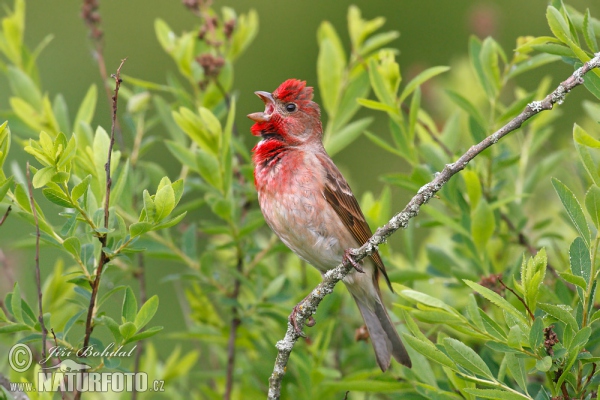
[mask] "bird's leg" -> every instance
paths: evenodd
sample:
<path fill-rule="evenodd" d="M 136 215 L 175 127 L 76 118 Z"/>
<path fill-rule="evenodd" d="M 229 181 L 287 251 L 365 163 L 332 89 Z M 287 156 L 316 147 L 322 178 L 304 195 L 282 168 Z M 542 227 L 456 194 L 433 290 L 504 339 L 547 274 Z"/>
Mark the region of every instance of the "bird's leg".
<path fill-rule="evenodd" d="M 290 324 L 292 325 L 296 333 L 300 336 L 306 338 L 306 336 L 299 327 L 296 320 L 297 313 L 301 311 L 301 304 L 306 300 L 308 296 L 300 302 L 294 307 L 289 319 Z M 306 320 L 305 325 L 308 327 L 312 327 L 317 323 L 311 315 Z"/>
<path fill-rule="evenodd" d="M 362 268 L 360 264 L 355 261 L 351 252 L 351 249 L 345 249 L 343 257 L 342 262 L 350 262 L 357 272 L 362 273 L 364 273 L 364 269 Z"/>

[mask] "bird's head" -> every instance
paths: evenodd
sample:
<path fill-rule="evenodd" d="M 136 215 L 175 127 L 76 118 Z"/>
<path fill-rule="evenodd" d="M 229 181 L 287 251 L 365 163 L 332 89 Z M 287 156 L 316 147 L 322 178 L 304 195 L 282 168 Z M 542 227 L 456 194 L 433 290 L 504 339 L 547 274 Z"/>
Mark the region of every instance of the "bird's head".
<path fill-rule="evenodd" d="M 289 79 L 284 82 L 272 93 L 260 91 L 255 92 L 265 103 L 265 112 L 257 112 L 247 116 L 256 123 L 251 127 L 252 135 L 264 137 L 264 139 L 275 138 L 290 145 L 295 145 L 322 140 L 322 127 L 320 119 L 320 110 L 318 104 L 313 101 L 313 87 L 306 87 L 306 82 L 295 79 Z"/>

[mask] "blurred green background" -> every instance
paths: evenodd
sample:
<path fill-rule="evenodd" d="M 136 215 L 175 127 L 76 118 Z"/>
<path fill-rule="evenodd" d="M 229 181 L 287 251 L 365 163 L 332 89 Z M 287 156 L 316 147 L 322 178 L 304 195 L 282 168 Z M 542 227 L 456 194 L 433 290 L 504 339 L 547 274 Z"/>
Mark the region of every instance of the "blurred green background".
<path fill-rule="evenodd" d="M 250 121 L 243 116 L 262 109 L 262 104 L 252 93 L 257 90 L 273 91 L 286 78 L 303 78 L 311 85 L 316 86 L 317 28 L 324 19 L 331 21 L 347 45 L 346 16 L 348 4 L 357 4 L 367 19 L 382 15 L 388 18 L 384 30 L 399 30 L 402 36 L 391 45 L 401 50 L 398 58 L 405 82 L 419 71 L 434 65 L 454 65 L 466 56 L 468 36 L 474 33 L 481 37 L 493 35 L 509 55 L 519 35 L 549 35 L 545 14 L 547 0 L 457 1 L 412 0 L 408 1 L 364 0 L 354 2 L 307 0 L 301 1 L 237 0 L 215 2 L 216 10 L 225 5 L 233 7 L 240 13 L 254 7 L 260 16 L 260 31 L 252 46 L 238 61 L 235 68 L 235 92 L 239 98 L 237 123 L 240 134 L 247 135 L 246 142 L 250 146 L 256 139 L 249 134 Z M 63 93 L 70 109 L 74 111 L 92 82 L 101 85 L 96 62 L 93 58 L 87 30 L 80 18 L 80 2 L 66 1 L 31 0 L 27 4 L 26 42 L 32 48 L 50 33 L 55 37 L 39 59 L 42 84 L 52 98 L 57 93 Z M 194 30 L 199 22 L 179 1 L 149 0 L 104 1 L 100 1 L 101 27 L 105 33 L 105 59 L 109 72 L 114 71 L 123 57 L 129 58 L 123 70 L 125 74 L 146 80 L 164 83 L 166 71 L 177 69 L 159 45 L 154 35 L 154 20 L 159 17 L 165 20 L 174 31 Z M 396 158 L 386 155 L 365 138 L 360 138 L 335 158 L 359 198 L 366 189 L 378 193 L 383 185 L 371 177 L 386 172 L 397 171 L 403 167 Z M 17 218 L 9 218 L 0 231 L 0 298 L 10 290 L 13 279 L 18 279 L 28 291 L 28 297 L 33 295 L 33 259 L 25 258 L 18 245 L 33 232 L 32 227 L 21 223 Z M 160 295 L 161 304 L 154 323 L 166 326 L 165 334 L 184 328 L 183 318 L 177 305 L 174 286 L 160 283 L 163 276 L 179 271 L 180 267 L 171 262 L 158 260 L 148 263 L 148 293 Z M 570 67 L 561 63 L 554 64 L 524 75 L 519 82 L 529 89 L 535 87 L 544 73 L 553 73 L 553 86 L 570 73 Z M 109 106 L 101 92 L 94 124 L 110 127 Z M 571 0 L 569 4 L 582 11 L 589 7 L 593 15 L 600 15 L 600 1 Z M 165 157 L 164 162 L 158 161 L 175 177 L 175 167 L 169 170 L 170 155 L 160 143 L 154 148 L 153 157 Z M 8 109 L 7 82 L 0 79 L 0 109 Z M 42 255 L 42 273 L 54 265 L 53 252 L 44 249 Z M 394 189 L 394 209 L 399 209 L 410 194 Z M 569 141 L 573 118 L 564 118 L 557 126 L 565 131 L 564 139 Z M 163 354 L 174 345 L 175 341 L 163 340 L 164 334 L 156 339 Z M 579 113 L 578 100 L 566 103 L 564 114 Z M 25 162 L 15 150 L 12 156 L 23 167 Z M 384 123 L 370 127 L 372 131 L 386 130 Z M 425 107 L 434 107 L 435 98 L 427 98 Z M 591 97 L 582 90 L 569 96 Z"/>

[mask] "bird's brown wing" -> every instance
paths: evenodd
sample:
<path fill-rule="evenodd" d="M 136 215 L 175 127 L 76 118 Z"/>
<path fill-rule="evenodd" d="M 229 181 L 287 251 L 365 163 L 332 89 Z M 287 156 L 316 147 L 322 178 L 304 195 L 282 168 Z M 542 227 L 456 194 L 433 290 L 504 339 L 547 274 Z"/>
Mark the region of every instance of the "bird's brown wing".
<path fill-rule="evenodd" d="M 323 192 L 325 199 L 333 208 L 350 231 L 357 242 L 361 245 L 367 242 L 372 235 L 372 231 L 366 221 L 361 209 L 349 186 L 333 162 L 328 157 L 321 160 L 324 164 L 327 174 Z M 392 287 L 382 260 L 378 252 L 374 252 L 370 257 L 374 262 L 385 278 L 387 284 L 392 291 Z"/>

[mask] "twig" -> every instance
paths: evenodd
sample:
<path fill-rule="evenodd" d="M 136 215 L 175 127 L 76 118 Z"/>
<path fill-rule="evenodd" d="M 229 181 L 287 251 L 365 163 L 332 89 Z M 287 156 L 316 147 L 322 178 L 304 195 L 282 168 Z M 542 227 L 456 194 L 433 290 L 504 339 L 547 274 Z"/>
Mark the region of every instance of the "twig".
<path fill-rule="evenodd" d="M 58 349 L 58 341 L 54 331 L 52 327 L 51 329 L 51 331 L 54 341 L 55 345 Z M 59 389 L 61 396 L 62 399 L 65 400 L 65 394 L 60 385 L 59 384 Z M 56 356 L 60 364 L 62 361 L 60 355 L 57 354 Z M 67 377 L 62 378 L 66 381 Z"/>
<path fill-rule="evenodd" d="M 38 299 L 38 307 L 39 311 L 38 320 L 39 321 L 42 334 L 42 353 L 41 358 L 44 360 L 43 367 L 44 372 L 48 367 L 46 356 L 47 345 L 46 340 L 48 332 L 45 326 L 43 315 L 42 296 L 41 279 L 41 275 L 39 262 L 40 250 L 40 230 L 38 216 L 33 195 L 33 189 L 30 177 L 30 169 L 29 162 L 27 162 L 26 173 L 29 195 L 29 199 L 36 228 L 36 241 L 35 264 L 35 272 L 36 284 Z"/>
<path fill-rule="evenodd" d="M 111 136 L 108 150 L 107 161 L 105 165 L 106 183 L 106 192 L 104 204 L 104 228 L 108 229 L 109 223 L 109 215 L 110 195 L 112 182 L 110 170 L 111 170 L 112 151 L 115 139 L 115 129 L 118 106 L 118 94 L 121 82 L 120 73 L 122 67 L 127 58 L 121 60 L 121 62 L 115 74 L 111 76 L 115 79 L 115 89 L 113 98 Z M 92 291 L 86 320 L 85 333 L 83 345 L 83 349 L 86 349 L 89 345 L 90 338 L 93 330 L 93 324 L 92 322 L 95 311 L 96 300 L 100 283 L 102 272 L 105 264 L 109 262 L 109 258 L 104 249 L 107 244 L 107 233 L 102 233 L 98 238 L 101 244 L 101 251 L 96 272 L 96 276 L 92 284 Z M 77 391 L 74 399 L 77 400 L 81 398 L 81 392 Z"/>
<path fill-rule="evenodd" d="M 105 61 L 103 55 L 103 49 L 104 45 L 103 41 L 104 33 L 100 27 L 101 19 L 100 14 L 98 11 L 99 5 L 98 0 L 84 0 L 81 9 L 81 17 L 89 30 L 89 35 L 94 45 L 94 56 L 98 65 L 103 87 L 104 87 L 109 106 L 113 103 L 111 89 L 108 83 L 108 76 Z M 115 122 L 116 134 L 119 144 L 122 149 L 125 147 L 124 144 L 120 126 L 118 119 Z"/>
<path fill-rule="evenodd" d="M 231 323 L 227 348 L 227 361 L 226 384 L 224 396 L 224 400 L 230 400 L 233 386 L 235 362 L 235 344 L 238 328 L 241 323 L 241 319 L 239 317 L 239 311 L 237 305 L 232 305 L 232 311 L 233 317 Z M 235 278 L 233 291 L 230 297 L 237 302 L 240 293 L 241 283 L 239 276 Z M 243 274 L 243 257 L 240 250 L 238 252 L 238 258 L 236 267 L 238 274 Z"/>
<path fill-rule="evenodd" d="M 433 180 L 422 187 L 401 212 L 397 213 L 387 224 L 377 229 L 374 235 L 363 245 L 359 248 L 351 251 L 353 258 L 357 262 L 377 251 L 378 246 L 386 241 L 388 237 L 401 228 L 407 227 L 409 220 L 417 215 L 421 206 L 425 204 L 456 174 L 465 168 L 471 160 L 514 130 L 520 128 L 523 123 L 535 115 L 545 110 L 551 110 L 554 104 L 563 102 L 566 94 L 577 86 L 583 84 L 583 76 L 592 69 L 600 66 L 600 52 L 587 62 L 541 101 L 535 101 L 527 105 L 521 113 L 497 131 L 472 147 L 455 162 L 446 165 L 442 171 L 436 174 Z M 296 307 L 296 325 L 302 330 L 307 319 L 315 313 L 319 304 L 325 296 L 332 292 L 336 284 L 346 276 L 353 267 L 349 260 L 324 274 L 322 282 L 302 301 Z M 273 372 L 269 380 L 268 399 L 272 400 L 279 399 L 281 394 L 281 384 L 292 349 L 296 342 L 301 336 L 288 321 L 288 328 L 284 338 L 275 345 L 278 350 Z"/>
<path fill-rule="evenodd" d="M 509 287 L 502 281 L 501 276 L 498 276 L 498 280 L 501 285 L 506 289 L 510 291 L 512 294 L 516 296 L 519 301 L 523 304 L 529 315 L 532 321 L 535 320 L 535 317 L 531 310 L 523 298 L 511 288 Z"/>
<path fill-rule="evenodd" d="M 139 283 L 140 289 L 140 300 L 142 304 L 145 304 L 147 300 L 147 296 L 145 276 L 145 266 L 143 253 L 138 253 L 138 268 L 134 275 L 137 279 Z M 134 365 L 134 377 L 139 371 L 140 364 L 141 360 L 141 356 L 144 350 L 144 342 L 145 341 L 141 340 L 136 343 L 136 351 Z M 136 400 L 138 395 L 137 387 L 138 386 L 134 385 L 134 390 L 132 394 L 132 400 Z"/>
<path fill-rule="evenodd" d="M 7 218 L 12 209 L 12 206 L 9 206 L 6 211 L 2 218 L 0 220 L 0 225 L 1 227 Z"/>

